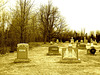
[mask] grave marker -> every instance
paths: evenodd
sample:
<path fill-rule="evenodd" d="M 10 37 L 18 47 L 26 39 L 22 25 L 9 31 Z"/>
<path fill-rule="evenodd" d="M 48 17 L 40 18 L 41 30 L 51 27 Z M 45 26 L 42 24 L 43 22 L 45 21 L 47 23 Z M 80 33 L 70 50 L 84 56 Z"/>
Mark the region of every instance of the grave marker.
<path fill-rule="evenodd" d="M 78 60 L 78 48 L 73 48 L 71 44 L 68 48 L 69 49 L 65 48 L 62 48 L 62 57 L 61 62 L 68 63 L 77 63 L 81 62 L 79 58 Z"/>
<path fill-rule="evenodd" d="M 75 43 L 74 42 L 73 36 L 71 39 L 71 44 Z"/>
<path fill-rule="evenodd" d="M 78 40 L 76 40 L 75 42 L 77 45 L 78 41 Z"/>
<path fill-rule="evenodd" d="M 93 43 L 92 37 L 90 40 L 91 43 Z"/>
<path fill-rule="evenodd" d="M 57 45 L 59 42 L 58 38 L 56 41 Z"/>
<path fill-rule="evenodd" d="M 88 41 L 85 36 L 84 38 L 84 43 L 87 43 Z"/>
<path fill-rule="evenodd" d="M 29 45 L 26 43 L 19 43 L 21 44 L 17 44 L 17 57 L 14 62 L 29 62 L 30 61 L 28 57 L 28 55 Z"/>
<path fill-rule="evenodd" d="M 51 40 L 50 45 L 53 45 L 53 42 Z"/>
<path fill-rule="evenodd" d="M 93 54 L 94 55 L 96 51 L 95 46 L 94 48 L 93 43 L 91 43 L 91 47 L 88 49 L 87 50 L 87 54 Z"/>
<path fill-rule="evenodd" d="M 59 47 L 57 46 L 50 46 L 48 50 L 47 56 L 48 55 L 60 55 L 59 51 Z"/>
<path fill-rule="evenodd" d="M 83 40 L 81 40 L 77 47 L 80 49 L 86 49 L 86 43 L 83 43 Z"/>
<path fill-rule="evenodd" d="M 80 43 L 83 43 L 83 40 L 81 40 Z"/>
<path fill-rule="evenodd" d="M 96 39 L 94 42 L 93 40 L 93 45 L 97 45 Z"/>

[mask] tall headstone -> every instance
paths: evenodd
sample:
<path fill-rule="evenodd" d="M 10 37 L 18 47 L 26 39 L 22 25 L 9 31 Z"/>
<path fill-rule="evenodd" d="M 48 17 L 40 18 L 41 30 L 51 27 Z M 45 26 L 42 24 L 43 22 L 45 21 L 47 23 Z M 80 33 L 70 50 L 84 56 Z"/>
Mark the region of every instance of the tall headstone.
<path fill-rule="evenodd" d="M 91 43 L 93 43 L 92 37 L 90 40 Z"/>
<path fill-rule="evenodd" d="M 74 40 L 72 36 L 71 38 L 71 44 L 75 43 L 74 42 Z"/>
<path fill-rule="evenodd" d="M 84 43 L 87 43 L 88 41 L 85 36 L 84 38 Z"/>
<path fill-rule="evenodd" d="M 62 48 L 62 57 L 61 62 L 68 63 L 77 63 L 81 62 L 79 58 L 78 60 L 78 48 L 73 48 L 72 45 L 69 45 L 68 48 Z"/>
<path fill-rule="evenodd" d="M 29 62 L 31 60 L 28 58 L 28 54 L 29 46 L 27 43 L 19 43 L 21 44 L 17 44 L 17 57 L 14 62 Z"/>

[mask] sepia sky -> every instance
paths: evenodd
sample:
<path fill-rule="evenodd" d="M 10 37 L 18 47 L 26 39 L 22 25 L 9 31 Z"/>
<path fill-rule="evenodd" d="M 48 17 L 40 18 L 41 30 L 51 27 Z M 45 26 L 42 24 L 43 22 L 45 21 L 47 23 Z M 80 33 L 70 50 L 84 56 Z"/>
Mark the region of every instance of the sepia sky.
<path fill-rule="evenodd" d="M 53 5 L 58 7 L 60 12 L 62 16 L 66 18 L 66 22 L 70 28 L 75 30 L 79 31 L 83 28 L 85 28 L 86 32 L 89 33 L 89 31 L 94 30 L 92 31 L 100 30 L 100 0 L 51 0 L 53 4 Z M 48 0 L 36 0 L 34 1 L 35 7 L 39 7 L 41 3 L 42 4 L 47 4 L 48 2 Z M 10 0 L 8 4 L 9 6 L 9 3 L 12 8 L 14 4 L 15 6 L 15 2 L 14 1 L 16 0 Z"/>

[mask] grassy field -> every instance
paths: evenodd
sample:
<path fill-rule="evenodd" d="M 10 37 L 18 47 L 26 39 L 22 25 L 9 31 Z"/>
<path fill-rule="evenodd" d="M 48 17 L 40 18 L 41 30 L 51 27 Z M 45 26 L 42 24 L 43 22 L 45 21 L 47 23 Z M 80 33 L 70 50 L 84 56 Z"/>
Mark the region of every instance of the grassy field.
<path fill-rule="evenodd" d="M 79 49 L 79 57 L 81 61 L 81 63 L 62 63 L 58 62 L 61 60 L 61 55 L 59 56 L 49 56 L 45 55 L 48 53 L 48 47 L 51 45 L 48 43 L 44 45 L 43 43 L 36 43 L 38 44 L 33 43 L 29 43 L 30 47 L 30 49 L 28 53 L 28 56 L 31 61 L 28 63 L 14 63 L 14 61 L 17 56 L 17 52 L 11 53 L 5 55 L 1 55 L 0 58 L 0 75 L 100 75 L 100 54 L 99 50 L 100 44 L 99 44 L 95 47 L 97 48 L 96 55 L 87 55 L 87 53 L 86 49 L 83 50 Z M 61 52 L 61 47 L 67 47 L 68 45 L 68 43 L 59 43 L 58 45 L 60 48 L 60 54 Z"/>

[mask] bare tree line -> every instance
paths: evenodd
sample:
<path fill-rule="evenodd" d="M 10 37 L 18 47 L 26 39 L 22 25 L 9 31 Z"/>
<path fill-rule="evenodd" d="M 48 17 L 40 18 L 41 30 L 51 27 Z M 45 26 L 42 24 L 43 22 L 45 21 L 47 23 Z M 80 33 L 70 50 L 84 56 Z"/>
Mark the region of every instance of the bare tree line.
<path fill-rule="evenodd" d="M 72 38 L 73 36 L 76 41 L 77 39 L 79 40 L 83 38 L 85 36 L 80 37 L 78 32 L 73 32 L 72 30 L 68 29 L 64 16 L 63 18 L 61 14 L 60 16 L 60 13 L 57 7 L 53 6 L 52 2 L 48 1 L 48 4 L 42 5 L 41 4 L 40 8 L 34 11 L 33 12 L 34 6 L 34 2 L 31 2 L 31 0 L 17 0 L 16 5 L 14 10 L 12 7 L 10 12 L 3 10 L 1 10 L 2 14 L 0 15 L 2 16 L 0 22 L 1 22 L 0 29 L 0 40 L 1 38 L 0 43 L 1 41 L 0 45 L 0 49 L 1 53 L 6 53 L 8 49 L 6 48 L 10 47 L 9 50 L 11 51 L 15 51 L 16 49 L 16 45 L 19 43 L 37 42 L 44 42 L 44 43 L 56 40 L 57 39 L 61 40 L 62 41 L 70 41 L 71 36 Z M 99 37 L 100 35 L 98 34 L 97 36 Z M 91 38 L 86 36 L 88 40 L 88 38 Z M 6 4 L 5 2 L 3 5 Z M 1 5 L 0 8 L 2 8 Z M 96 39 L 95 37 L 94 39 Z M 92 37 L 93 39 L 93 36 Z"/>
<path fill-rule="evenodd" d="M 4 45 L 12 47 L 11 48 L 11 50 L 16 50 L 16 44 L 21 43 L 35 42 L 40 41 L 46 43 L 48 41 L 49 43 L 52 39 L 53 38 L 57 38 L 61 31 L 62 32 L 66 26 L 64 19 L 60 14 L 57 7 L 54 7 L 50 1 L 49 1 L 47 5 L 41 5 L 39 9 L 35 11 L 31 11 L 34 4 L 34 3 L 31 2 L 31 0 L 18 0 L 16 4 L 16 5 L 15 9 L 11 8 L 11 10 L 8 14 L 8 11 L 3 11 L 2 9 L 2 16 L 1 14 L 2 18 L 1 23 L 2 23 L 0 27 L 1 29 L 1 36 L 0 38 L 2 39 L 1 42 L 2 42 L 1 47 Z M 7 23 L 6 29 L 5 27 L 5 23 Z M 0 49 L 3 50 L 5 49 Z M 3 48 L 5 48 L 4 46 Z"/>

